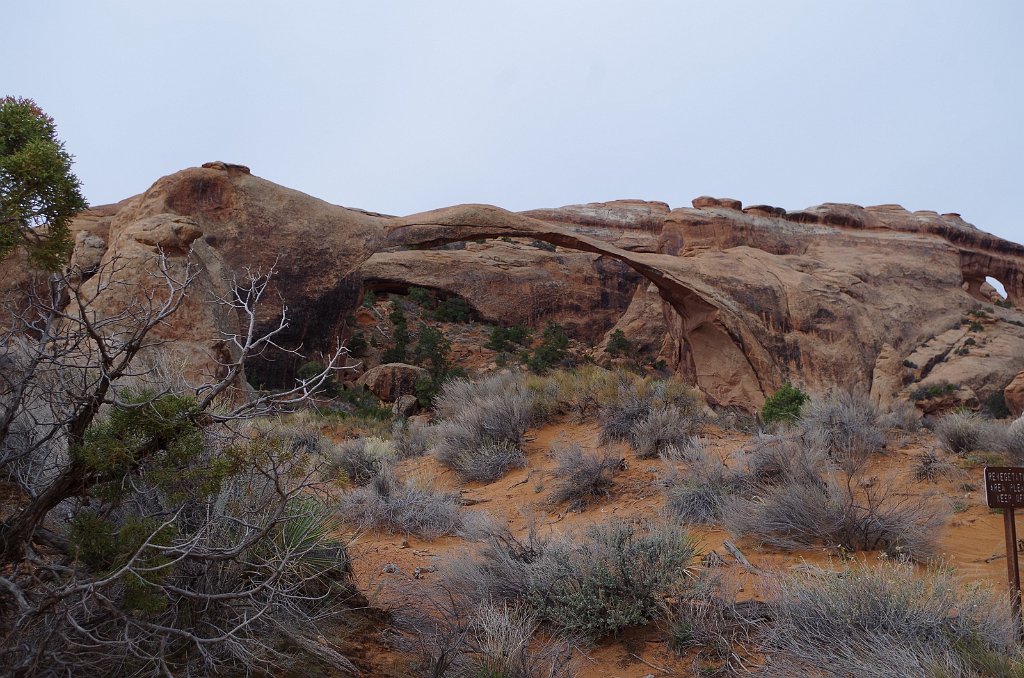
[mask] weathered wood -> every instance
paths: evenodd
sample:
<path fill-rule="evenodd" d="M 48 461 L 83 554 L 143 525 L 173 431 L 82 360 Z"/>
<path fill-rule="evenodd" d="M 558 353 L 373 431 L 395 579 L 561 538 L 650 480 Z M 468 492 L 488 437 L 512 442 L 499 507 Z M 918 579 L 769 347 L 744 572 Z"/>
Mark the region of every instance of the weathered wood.
<path fill-rule="evenodd" d="M 723 543 L 723 548 L 739 563 L 749 572 L 759 573 L 760 569 L 752 565 L 739 548 L 729 540 L 725 540 Z"/>

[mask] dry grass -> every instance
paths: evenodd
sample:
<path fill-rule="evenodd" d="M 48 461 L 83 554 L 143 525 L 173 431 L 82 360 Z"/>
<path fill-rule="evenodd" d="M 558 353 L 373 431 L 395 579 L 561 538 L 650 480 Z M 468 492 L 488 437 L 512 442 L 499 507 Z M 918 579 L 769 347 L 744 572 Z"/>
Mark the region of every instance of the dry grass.
<path fill-rule="evenodd" d="M 649 623 L 663 614 L 662 598 L 687 588 L 696 550 L 694 542 L 682 528 L 671 523 L 644 523 L 609 522 L 590 526 L 585 532 L 571 532 L 556 538 L 541 538 L 532 533 L 526 540 L 519 540 L 506 532 L 494 533 L 486 540 L 475 558 L 461 558 L 450 562 L 444 570 L 446 588 L 473 602 L 525 602 L 534 616 L 553 630 L 594 640 L 616 634 L 629 627 Z"/>
<path fill-rule="evenodd" d="M 718 522 L 722 519 L 724 502 L 743 487 L 746 481 L 743 475 L 727 467 L 723 461 L 713 454 L 701 451 L 688 465 L 684 472 L 670 466 L 665 478 L 667 503 L 666 507 L 670 514 L 684 523 L 701 524 L 709 524 Z"/>
<path fill-rule="evenodd" d="M 456 380 L 445 384 L 435 402 L 435 408 L 442 421 L 435 427 L 434 449 L 439 461 L 453 470 L 466 480 L 491 481 L 501 476 L 510 468 L 524 463 L 525 459 L 520 449 L 524 433 L 534 419 L 534 392 L 525 387 L 522 377 L 510 374 L 495 374 L 475 383 L 464 380 Z"/>
<path fill-rule="evenodd" d="M 513 468 L 520 468 L 526 464 L 526 458 L 524 453 L 517 445 L 505 440 L 484 443 L 471 451 L 467 451 L 448 460 L 447 465 L 466 481 L 490 483 L 500 478 Z"/>
<path fill-rule="evenodd" d="M 906 401 L 900 401 L 892 404 L 888 411 L 883 413 L 879 416 L 878 423 L 881 428 L 886 429 L 894 429 L 906 432 L 916 432 L 922 427 L 922 417 L 920 412 L 913 403 Z"/>
<path fill-rule="evenodd" d="M 704 421 L 704 405 L 698 393 L 677 379 L 653 380 L 630 379 L 622 377 L 614 397 L 603 404 L 600 410 L 600 439 L 603 444 L 623 440 L 640 441 L 643 456 L 656 456 L 659 451 L 659 441 L 664 439 L 671 443 L 693 435 L 698 432 Z"/>
<path fill-rule="evenodd" d="M 331 468 L 340 473 L 350 482 L 359 485 L 364 485 L 376 477 L 389 465 L 395 460 L 395 451 L 389 442 L 381 438 L 373 437 L 364 437 L 347 440 L 338 444 L 333 448 L 329 461 Z"/>
<path fill-rule="evenodd" d="M 433 427 L 406 420 L 397 420 L 392 424 L 391 443 L 397 459 L 404 459 L 422 456 L 428 453 L 432 449 L 435 431 Z"/>
<path fill-rule="evenodd" d="M 948 571 L 930 570 L 920 575 L 905 563 L 855 567 L 835 573 L 821 570 L 798 571 L 773 578 L 766 584 L 766 597 L 773 621 L 763 626 L 763 650 L 769 658 L 763 674 L 769 676 L 802 676 L 847 675 L 871 678 L 902 676 L 921 678 L 947 677 L 1024 676 L 1019 651 L 1013 640 L 1012 614 L 1005 600 L 977 587 L 962 588 Z"/>
<path fill-rule="evenodd" d="M 1011 423 L 1006 430 L 1004 442 L 1004 449 L 1018 462 L 1024 460 L 1024 417 L 1021 417 Z"/>
<path fill-rule="evenodd" d="M 544 417 L 563 413 L 569 414 L 573 421 L 579 422 L 595 417 L 601 404 L 613 399 L 622 380 L 633 380 L 635 376 L 602 368 L 595 365 L 584 365 L 572 370 L 559 370 L 544 376 L 530 374 L 526 380 L 526 386 L 535 392 L 538 404 L 537 409 Z"/>
<path fill-rule="evenodd" d="M 886 443 L 886 436 L 879 424 L 879 413 L 864 394 L 834 391 L 821 398 L 816 398 L 802 408 L 799 425 L 807 443 L 822 450 L 849 473 L 853 473 L 864 465 L 871 456 L 882 451 Z"/>
<path fill-rule="evenodd" d="M 976 451 L 999 451 L 1005 444 L 1003 437 L 1003 431 L 995 424 L 972 412 L 962 410 L 940 417 L 935 424 L 934 431 L 946 451 L 963 456 Z"/>
<path fill-rule="evenodd" d="M 606 450 L 590 453 L 585 452 L 577 443 L 564 447 L 552 449 L 552 454 L 555 460 L 555 467 L 551 472 L 554 479 L 554 488 L 550 495 L 550 501 L 556 505 L 567 504 L 568 509 L 579 511 L 584 509 L 595 500 L 609 496 L 614 484 L 614 477 L 621 464 L 619 457 Z"/>
<path fill-rule="evenodd" d="M 914 476 L 916 480 L 935 482 L 941 479 L 958 473 L 959 469 L 953 462 L 944 456 L 939 454 L 937 450 L 931 450 L 922 453 L 917 456 L 914 468 Z"/>
<path fill-rule="evenodd" d="M 358 488 L 344 495 L 341 501 L 340 511 L 345 521 L 361 528 L 412 534 L 428 539 L 458 533 L 463 528 L 464 520 L 457 495 L 434 491 L 428 485 L 410 480 L 402 482 L 397 479 L 391 469 L 387 467 L 365 487 Z"/>
<path fill-rule="evenodd" d="M 736 537 L 750 537 L 775 548 L 794 550 L 820 545 L 852 552 L 880 550 L 891 556 L 925 560 L 934 554 L 937 534 L 948 516 L 948 509 L 940 502 L 896 492 L 889 486 L 858 487 L 853 481 L 842 482 L 831 478 L 823 478 L 816 484 L 789 482 L 767 488 L 755 498 L 731 497 L 724 504 L 725 525 Z"/>
<path fill-rule="evenodd" d="M 652 408 L 630 428 L 630 438 L 637 457 L 644 458 L 655 457 L 671 448 L 684 449 L 692 446 L 692 439 L 703 424 L 703 417 L 694 415 L 675 405 L 666 405 Z"/>

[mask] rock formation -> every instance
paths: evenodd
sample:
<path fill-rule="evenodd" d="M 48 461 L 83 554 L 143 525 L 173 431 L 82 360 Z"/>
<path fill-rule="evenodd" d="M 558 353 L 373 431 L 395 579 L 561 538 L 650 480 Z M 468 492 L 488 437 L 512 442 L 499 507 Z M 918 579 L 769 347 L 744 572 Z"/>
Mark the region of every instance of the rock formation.
<path fill-rule="evenodd" d="M 85 268 L 160 246 L 178 257 L 191 243 L 213 288 L 250 267 L 278 270 L 273 292 L 288 307 L 292 322 L 281 341 L 313 351 L 327 349 L 349 332 L 349 319 L 365 287 L 396 291 L 415 284 L 464 298 L 480 316 L 490 321 L 565 322 L 580 337 L 596 342 L 616 327 L 649 350 L 660 351 L 671 367 L 704 389 L 712 402 L 758 409 L 765 396 L 788 379 L 814 390 L 838 385 L 868 388 L 879 403 L 907 395 L 918 382 L 949 380 L 972 390 L 979 399 L 1003 390 L 1024 367 L 1024 316 L 1015 310 L 991 306 L 985 276 L 1001 280 L 1013 305 L 1024 304 L 1024 247 L 980 231 L 954 214 L 909 212 L 897 206 L 864 207 L 832 203 L 798 211 L 706 197 L 695 199 L 692 207 L 670 209 L 663 203 L 623 201 L 514 213 L 486 205 L 462 205 L 400 218 L 336 206 L 256 177 L 243 166 L 212 163 L 164 177 L 143 194 L 77 219 L 75 260 Z M 195 341 L 192 360 L 212 368 L 213 330 L 226 320 L 193 313 L 177 336 Z M 271 377 L 287 378 L 295 366 L 283 361 L 261 368 Z M 988 310 L 980 331 L 969 312 L 983 305 Z M 455 251 L 445 244 L 487 240 Z M 261 322 L 273 323 L 277 309 L 268 308 Z M 529 245 L 533 240 L 556 245 L 557 251 Z"/>

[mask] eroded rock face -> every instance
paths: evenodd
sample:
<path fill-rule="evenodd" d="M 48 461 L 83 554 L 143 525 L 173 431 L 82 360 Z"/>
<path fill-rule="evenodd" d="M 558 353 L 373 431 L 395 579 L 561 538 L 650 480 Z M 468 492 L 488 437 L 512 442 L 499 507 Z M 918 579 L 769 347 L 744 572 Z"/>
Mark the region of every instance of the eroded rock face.
<path fill-rule="evenodd" d="M 213 163 L 164 177 L 145 193 L 125 201 L 108 214 L 85 216 L 76 223 L 76 256 L 83 266 L 139 248 L 165 248 L 182 255 L 189 248 L 207 258 L 212 290 L 219 266 L 227 279 L 249 266 L 279 271 L 271 294 L 287 305 L 293 321 L 281 342 L 314 352 L 328 349 L 349 333 L 346 317 L 358 306 L 364 281 L 378 288 L 414 284 L 464 296 L 485 318 L 512 318 L 529 300 L 555 320 L 578 316 L 576 331 L 599 338 L 615 325 L 652 348 L 661 334 L 661 353 L 674 369 L 699 385 L 714 403 L 754 408 L 787 379 L 816 391 L 837 385 L 870 389 L 879 403 L 904 394 L 923 379 L 955 379 L 983 399 L 1024 370 L 1024 316 L 1010 308 L 991 312 L 981 340 L 969 347 L 962 321 L 970 310 L 991 300 L 983 279 L 990 274 L 1005 285 L 1010 303 L 1024 304 L 1024 248 L 978 230 L 955 215 L 907 211 L 892 205 L 869 207 L 832 203 L 794 212 L 764 204 L 744 208 L 737 200 L 701 197 L 690 207 L 671 209 L 663 203 L 620 201 L 514 213 L 486 205 L 462 205 L 399 218 L 336 206 L 258 178 L 241 166 Z M 197 313 L 181 321 L 180 335 L 208 336 L 214 322 Z M 447 243 L 518 238 L 515 245 L 497 242 L 456 251 L 430 249 Z M 266 328 L 276 322 L 278 307 L 268 306 L 260 320 Z M 555 253 L 522 244 L 534 240 L 557 245 Z"/>
<path fill-rule="evenodd" d="M 638 286 L 628 307 L 615 324 L 606 334 L 598 347 L 599 351 L 605 351 L 612 334 L 617 330 L 621 330 L 636 352 L 646 355 L 666 358 L 672 354 L 671 339 L 665 319 L 666 309 L 656 286 L 646 282 Z M 671 312 L 671 306 L 666 311 Z"/>
<path fill-rule="evenodd" d="M 1011 414 L 1015 417 L 1020 417 L 1024 412 L 1024 371 L 1017 374 L 1009 384 L 1004 388 L 1004 396 L 1005 402 Z"/>
<path fill-rule="evenodd" d="M 482 244 L 469 243 L 463 250 L 411 250 L 376 253 L 358 268 L 358 274 L 367 289 L 402 292 L 413 286 L 436 290 L 441 297 L 459 296 L 465 299 L 480 320 L 499 325 L 522 325 L 538 329 L 546 322 L 558 322 L 575 338 L 595 344 L 625 311 L 642 277 L 622 262 L 592 254 L 563 250 L 551 252 L 527 244 L 497 240 Z"/>

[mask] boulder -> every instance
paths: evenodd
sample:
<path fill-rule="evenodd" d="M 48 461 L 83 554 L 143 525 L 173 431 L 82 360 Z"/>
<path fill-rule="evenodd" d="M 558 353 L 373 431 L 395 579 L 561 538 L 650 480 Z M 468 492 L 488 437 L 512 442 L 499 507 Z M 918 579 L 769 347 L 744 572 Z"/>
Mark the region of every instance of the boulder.
<path fill-rule="evenodd" d="M 1024 370 L 1016 375 L 1010 383 L 1005 388 L 1003 392 L 1006 405 L 1013 417 L 1020 417 L 1024 412 Z"/>
<path fill-rule="evenodd" d="M 419 408 L 418 398 L 414 395 L 407 394 L 402 395 L 395 399 L 392 410 L 396 416 L 408 418 L 417 412 Z"/>
<path fill-rule="evenodd" d="M 396 402 L 402 395 L 415 395 L 415 385 L 418 379 L 429 377 L 429 372 L 423 368 L 402 363 L 388 363 L 369 369 L 357 380 L 357 384 L 364 386 L 382 401 L 387 402 Z"/>
<path fill-rule="evenodd" d="M 692 206 L 697 209 L 701 209 L 717 207 L 729 209 L 738 211 L 742 209 L 742 202 L 731 198 L 716 198 L 708 196 L 699 196 L 691 201 Z"/>

